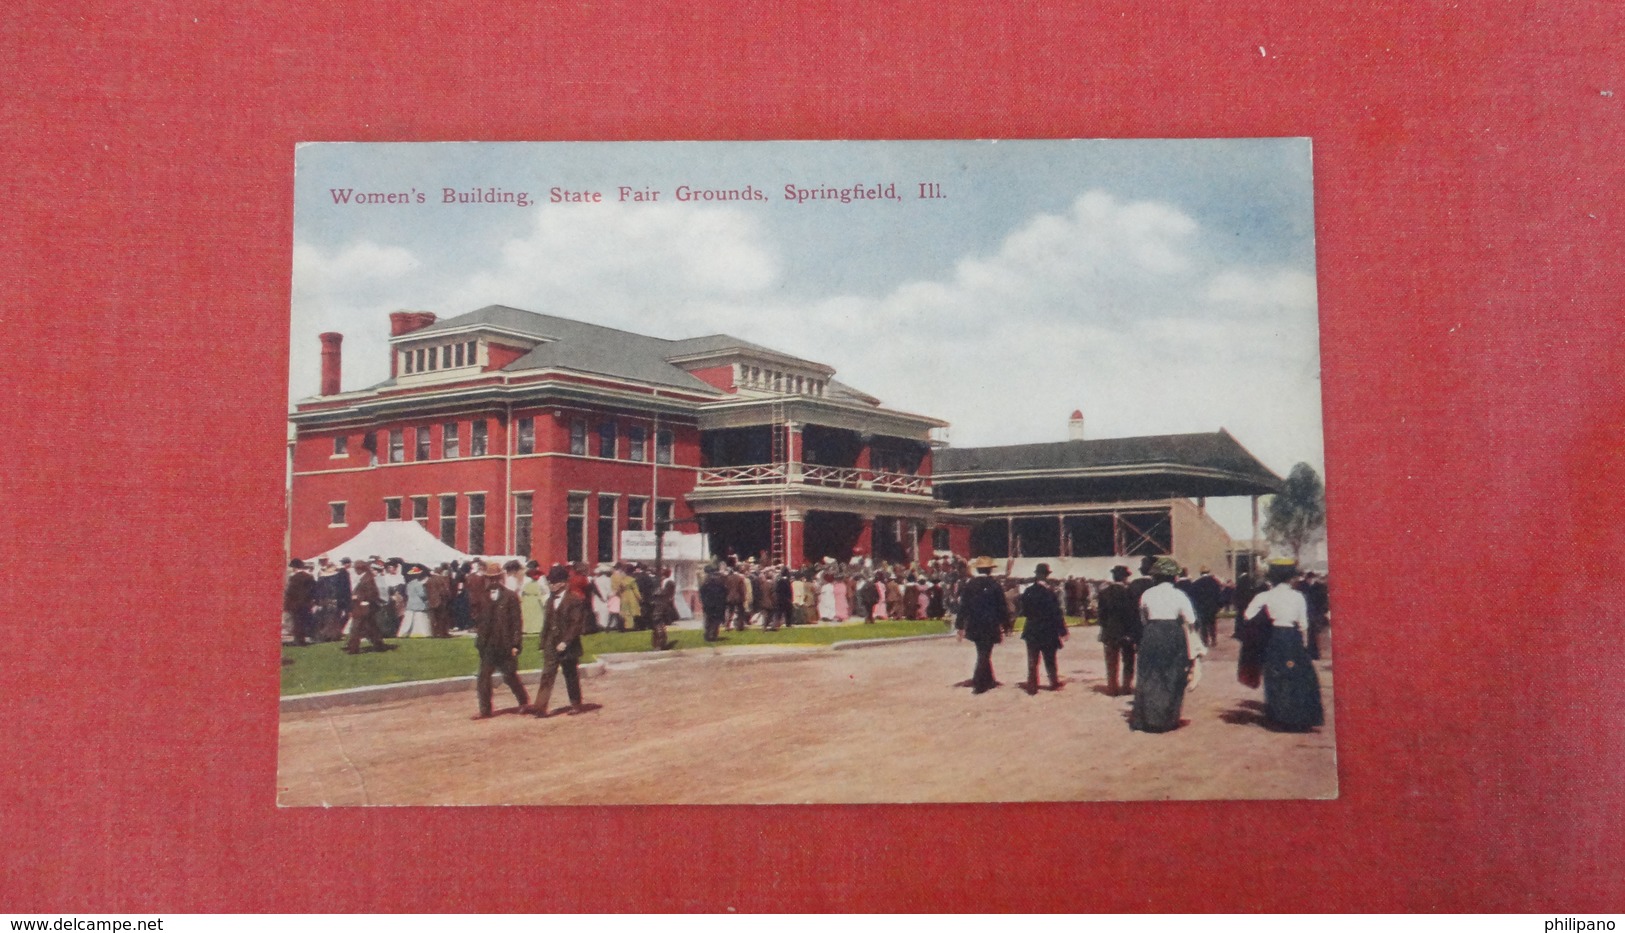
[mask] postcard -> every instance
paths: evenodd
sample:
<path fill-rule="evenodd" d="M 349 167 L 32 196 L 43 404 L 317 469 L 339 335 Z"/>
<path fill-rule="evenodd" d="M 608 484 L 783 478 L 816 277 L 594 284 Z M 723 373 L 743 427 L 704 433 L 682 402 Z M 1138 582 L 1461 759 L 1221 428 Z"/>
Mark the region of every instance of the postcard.
<path fill-rule="evenodd" d="M 1311 140 L 1290 139 L 551 143 L 308 143 L 297 149 L 290 342 L 287 552 L 277 798 L 280 805 L 741 804 L 1327 799 L 1338 796 L 1325 516 Z"/>

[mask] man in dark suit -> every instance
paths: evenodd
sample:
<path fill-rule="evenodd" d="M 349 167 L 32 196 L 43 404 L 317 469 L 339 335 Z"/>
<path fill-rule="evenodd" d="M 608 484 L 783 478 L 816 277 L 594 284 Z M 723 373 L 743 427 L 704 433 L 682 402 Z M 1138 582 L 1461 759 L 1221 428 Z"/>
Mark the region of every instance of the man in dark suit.
<path fill-rule="evenodd" d="M 1107 690 L 1112 697 L 1133 692 L 1136 648 L 1141 624 L 1138 608 L 1138 599 L 1124 582 L 1131 573 L 1126 566 L 1118 565 L 1112 569 L 1113 581 L 1102 588 L 1098 595 L 1099 621 L 1099 639 L 1104 649 L 1108 683 Z M 1122 689 L 1119 685 L 1119 662 L 1122 670 Z"/>
<path fill-rule="evenodd" d="M 445 564 L 440 564 L 425 582 L 425 596 L 430 622 L 432 638 L 449 638 L 452 619 L 451 604 L 452 600 L 449 570 Z"/>
<path fill-rule="evenodd" d="M 725 623 L 729 602 L 729 592 L 726 584 L 715 567 L 706 571 L 706 577 L 698 589 L 704 620 L 704 641 L 713 642 L 718 640 L 720 630 Z"/>
<path fill-rule="evenodd" d="M 289 614 L 295 646 L 306 646 L 310 637 L 314 634 L 314 607 L 316 600 L 316 585 L 314 577 L 309 573 L 303 561 L 295 559 L 290 562 L 291 573 L 286 584 L 284 598 L 284 611 Z"/>
<path fill-rule="evenodd" d="M 374 650 L 379 652 L 392 650 L 398 646 L 385 643 L 376 620 L 382 600 L 373 569 L 369 563 L 363 562 L 357 565 L 358 576 L 350 594 L 351 617 L 350 636 L 344 651 L 349 654 L 360 654 L 360 644 L 363 637 L 369 640 Z"/>
<path fill-rule="evenodd" d="M 543 665 L 535 701 L 530 710 L 536 717 L 548 716 L 548 705 L 555 678 L 562 669 L 572 712 L 581 712 L 583 703 L 579 681 L 578 664 L 583 652 L 580 639 L 586 628 L 591 611 L 588 602 L 570 588 L 570 574 L 567 568 L 555 566 L 548 573 L 549 596 L 544 607 L 544 619 L 539 641 L 543 656 Z"/>
<path fill-rule="evenodd" d="M 1216 643 L 1216 618 L 1222 602 L 1222 585 L 1213 575 L 1210 568 L 1203 566 L 1199 577 L 1190 583 L 1186 592 L 1192 603 L 1197 619 L 1197 630 L 1204 644 L 1212 648 Z"/>
<path fill-rule="evenodd" d="M 1328 587 L 1325 579 L 1311 571 L 1306 573 L 1298 587 L 1305 599 L 1308 616 L 1306 631 L 1307 650 L 1310 658 L 1314 660 L 1321 659 L 1321 635 L 1329 625 L 1329 606 Z"/>
<path fill-rule="evenodd" d="M 879 587 L 875 580 L 864 578 L 858 589 L 858 601 L 863 614 L 865 623 L 870 624 L 874 623 L 875 608 L 881 599 Z"/>
<path fill-rule="evenodd" d="M 970 639 L 977 647 L 977 659 L 972 680 L 973 693 L 980 694 L 998 686 L 991 664 L 991 651 L 1015 625 L 1002 587 L 991 575 L 996 562 L 990 557 L 982 557 L 973 562 L 977 575 L 963 585 L 960 597 L 960 610 L 955 624 L 959 639 Z"/>
<path fill-rule="evenodd" d="M 727 614 L 724 621 L 724 627 L 731 627 L 735 630 L 743 631 L 748 620 L 745 603 L 748 587 L 743 572 L 738 569 L 730 569 L 725 572 L 723 579 L 727 595 Z"/>
<path fill-rule="evenodd" d="M 504 571 L 499 562 L 485 562 L 483 575 L 468 577 L 470 612 L 476 627 L 475 644 L 480 660 L 477 688 L 479 711 L 474 719 L 486 719 L 492 716 L 493 692 L 493 673 L 500 671 L 505 683 L 513 693 L 521 710 L 530 706 L 527 693 L 518 676 L 518 658 L 522 649 L 522 611 L 518 599 L 513 592 L 503 585 Z"/>
<path fill-rule="evenodd" d="M 340 558 L 339 567 L 332 584 L 338 626 L 340 635 L 351 613 L 354 583 L 352 562 L 350 558 Z"/>
<path fill-rule="evenodd" d="M 1031 695 L 1038 691 L 1038 663 L 1042 656 L 1051 691 L 1061 690 L 1061 683 L 1058 674 L 1056 653 L 1063 645 L 1068 633 L 1060 602 L 1048 581 L 1052 571 L 1047 563 L 1041 563 L 1036 566 L 1034 582 L 1021 594 L 1021 613 L 1025 620 L 1022 637 L 1027 646 L 1028 676 L 1023 688 Z"/>

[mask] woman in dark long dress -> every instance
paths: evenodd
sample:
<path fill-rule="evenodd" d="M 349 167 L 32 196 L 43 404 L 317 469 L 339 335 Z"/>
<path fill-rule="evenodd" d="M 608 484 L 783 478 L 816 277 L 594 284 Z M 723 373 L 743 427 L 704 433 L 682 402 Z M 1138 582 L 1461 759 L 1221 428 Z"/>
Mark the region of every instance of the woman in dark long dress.
<path fill-rule="evenodd" d="M 1149 732 L 1167 732 L 1179 727 L 1183 698 L 1188 684 L 1191 659 L 1186 626 L 1195 626 L 1195 611 L 1188 597 L 1172 584 L 1180 570 L 1173 558 L 1165 557 L 1157 560 L 1150 571 L 1155 584 L 1142 595 L 1139 609 L 1142 620 L 1142 630 L 1136 658 L 1137 680 L 1129 723 L 1132 729 Z"/>
<path fill-rule="evenodd" d="M 1245 613 L 1248 621 L 1270 624 L 1269 636 L 1263 652 L 1263 683 L 1265 695 L 1266 717 L 1273 723 L 1285 729 L 1305 730 L 1320 726 L 1325 722 L 1319 680 L 1304 640 L 1309 620 L 1305 598 L 1290 585 L 1297 571 L 1293 561 L 1271 561 L 1269 569 L 1271 588 L 1255 597 Z"/>

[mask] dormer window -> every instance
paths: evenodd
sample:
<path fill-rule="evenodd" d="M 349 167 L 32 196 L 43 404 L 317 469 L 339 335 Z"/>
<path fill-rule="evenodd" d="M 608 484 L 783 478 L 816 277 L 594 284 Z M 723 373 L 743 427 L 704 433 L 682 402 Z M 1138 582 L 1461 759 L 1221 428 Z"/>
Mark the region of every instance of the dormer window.
<path fill-rule="evenodd" d="M 469 340 L 430 346 L 399 350 L 400 370 L 402 375 L 416 375 L 455 370 L 478 365 L 477 340 Z"/>

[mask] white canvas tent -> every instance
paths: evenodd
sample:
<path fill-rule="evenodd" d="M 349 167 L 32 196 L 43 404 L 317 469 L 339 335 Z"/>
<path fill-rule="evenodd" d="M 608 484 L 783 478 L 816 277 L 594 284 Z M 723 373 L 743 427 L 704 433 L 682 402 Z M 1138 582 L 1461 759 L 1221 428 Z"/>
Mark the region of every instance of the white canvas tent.
<path fill-rule="evenodd" d="M 353 560 L 361 560 L 375 555 L 386 559 L 395 558 L 423 564 L 431 568 L 441 563 L 470 560 L 471 557 L 443 543 L 414 521 L 376 521 L 369 524 L 353 538 L 313 558 L 326 557 L 335 562 L 347 557 Z"/>

